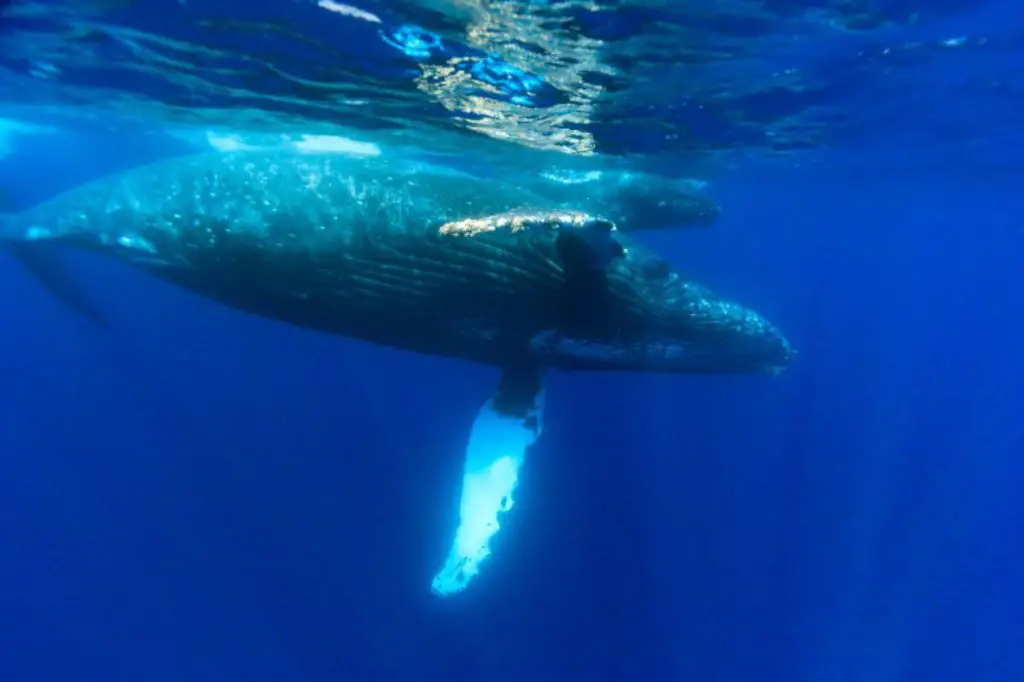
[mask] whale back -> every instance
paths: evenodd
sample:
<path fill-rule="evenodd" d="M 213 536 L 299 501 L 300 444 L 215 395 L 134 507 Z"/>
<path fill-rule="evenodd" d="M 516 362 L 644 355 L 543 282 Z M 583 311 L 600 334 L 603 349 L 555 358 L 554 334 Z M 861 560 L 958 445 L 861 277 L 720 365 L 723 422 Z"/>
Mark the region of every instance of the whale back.
<path fill-rule="evenodd" d="M 552 202 L 521 188 L 506 186 L 441 166 L 400 159 L 346 157 L 335 154 L 299 154 L 278 149 L 222 153 L 208 153 L 168 159 L 95 180 L 64 193 L 9 220 L 7 237 L 68 240 L 86 247 L 91 241 L 99 248 L 124 247 L 143 261 L 146 249 L 163 259 L 188 261 L 190 251 L 218 246 L 213 239 L 255 240 L 265 250 L 323 249 L 365 233 L 423 233 L 450 221 L 516 210 L 532 210 L 553 207 Z"/>

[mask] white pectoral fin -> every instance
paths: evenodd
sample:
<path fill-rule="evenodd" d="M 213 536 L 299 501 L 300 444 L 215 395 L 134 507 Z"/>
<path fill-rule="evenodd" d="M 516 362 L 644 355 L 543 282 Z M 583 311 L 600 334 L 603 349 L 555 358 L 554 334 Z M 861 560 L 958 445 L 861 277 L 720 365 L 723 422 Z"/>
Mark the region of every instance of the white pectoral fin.
<path fill-rule="evenodd" d="M 543 379 L 537 370 L 507 370 L 495 394 L 481 408 L 473 425 L 464 462 L 458 527 L 445 564 L 433 580 L 432 590 L 436 595 L 447 596 L 463 591 L 479 572 L 482 564 L 491 554 L 490 542 L 500 528 L 500 516 L 510 511 L 514 504 L 514 494 L 527 451 L 541 435 L 544 397 Z"/>

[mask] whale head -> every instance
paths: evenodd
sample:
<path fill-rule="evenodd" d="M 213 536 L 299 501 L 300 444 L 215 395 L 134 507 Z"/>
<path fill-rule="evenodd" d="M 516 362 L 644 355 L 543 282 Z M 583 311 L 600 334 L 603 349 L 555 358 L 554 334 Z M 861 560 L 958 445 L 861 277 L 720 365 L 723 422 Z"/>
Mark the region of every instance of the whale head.
<path fill-rule="evenodd" d="M 569 273 L 567 280 L 581 283 L 570 295 L 559 328 L 540 332 L 531 339 L 531 352 L 546 364 L 563 369 L 632 371 L 667 373 L 718 374 L 780 373 L 796 356 L 787 338 L 762 315 L 683 277 L 663 259 L 617 233 L 614 237 L 622 243 L 622 254 L 596 277 Z"/>

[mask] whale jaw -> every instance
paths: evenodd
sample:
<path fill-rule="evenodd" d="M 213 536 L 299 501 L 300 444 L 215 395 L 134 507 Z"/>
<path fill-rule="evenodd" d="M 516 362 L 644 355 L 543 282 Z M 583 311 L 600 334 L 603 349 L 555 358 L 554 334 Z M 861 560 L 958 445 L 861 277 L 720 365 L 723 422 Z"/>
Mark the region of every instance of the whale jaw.
<path fill-rule="evenodd" d="M 795 360 L 796 352 L 785 337 L 772 327 L 768 326 L 758 331 L 735 329 L 711 342 L 695 336 L 662 334 L 639 335 L 632 340 L 572 336 L 553 330 L 546 330 L 533 336 L 530 343 L 531 355 L 546 365 L 569 371 L 611 371 L 680 374 L 780 374 Z"/>

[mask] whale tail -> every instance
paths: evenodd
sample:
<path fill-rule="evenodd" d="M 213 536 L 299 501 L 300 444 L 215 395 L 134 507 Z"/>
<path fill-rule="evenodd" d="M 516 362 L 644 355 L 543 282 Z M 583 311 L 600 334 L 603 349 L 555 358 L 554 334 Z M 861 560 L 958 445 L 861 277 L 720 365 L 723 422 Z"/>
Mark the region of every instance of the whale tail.
<path fill-rule="evenodd" d="M 58 245 L 25 239 L 12 233 L 10 227 L 10 215 L 0 215 L 0 248 L 7 252 L 51 294 L 67 308 L 91 322 L 104 328 L 110 327 L 108 321 L 101 309 L 80 285 L 69 270 Z"/>
<path fill-rule="evenodd" d="M 491 554 L 491 541 L 500 528 L 502 516 L 512 509 L 520 471 L 525 462 L 526 454 L 542 433 L 542 417 L 544 402 L 543 374 L 541 370 L 531 367 L 504 368 L 496 393 L 481 408 L 473 424 L 464 462 L 458 526 L 445 563 L 433 579 L 432 592 L 439 596 L 449 596 L 463 591 L 479 572 L 482 564 Z"/>

